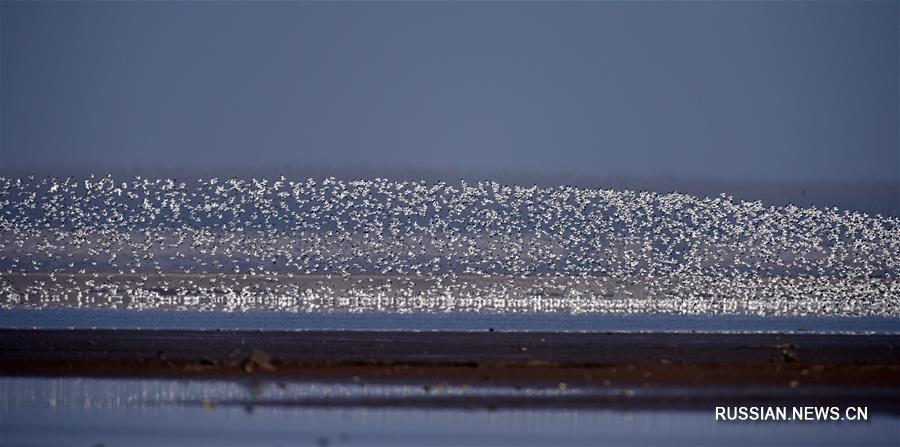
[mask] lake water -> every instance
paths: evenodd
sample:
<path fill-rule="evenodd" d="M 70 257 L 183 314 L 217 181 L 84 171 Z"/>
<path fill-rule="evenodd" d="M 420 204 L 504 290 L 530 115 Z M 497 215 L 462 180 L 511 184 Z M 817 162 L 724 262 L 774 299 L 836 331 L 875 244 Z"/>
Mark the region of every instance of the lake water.
<path fill-rule="evenodd" d="M 225 381 L 163 380 L 118 380 L 83 378 L 23 378 L 3 377 L 0 382 L 3 399 L 0 403 L 0 445 L 107 446 L 277 446 L 281 445 L 340 446 L 504 445 L 527 446 L 557 445 L 758 445 L 764 432 L 766 442 L 787 445 L 895 445 L 900 436 L 900 419 L 895 414 L 871 413 L 867 422 L 715 422 L 713 409 L 668 410 L 591 408 L 427 408 L 405 406 L 375 407 L 360 405 L 328 405 L 329 400 L 375 397 L 408 397 L 424 393 L 420 387 L 399 385 L 368 386 L 306 383 L 268 384 Z M 513 392 L 500 389 L 448 388 L 443 393 L 465 395 L 475 398 Z M 316 398 L 320 405 L 290 404 L 292 399 Z M 521 390 L 514 393 L 560 393 L 556 390 Z"/>
<path fill-rule="evenodd" d="M 0 308 L 0 328 L 77 328 L 214 329 L 258 330 L 420 330 L 482 331 L 490 329 L 512 331 L 603 331 L 626 332 L 808 332 L 835 333 L 900 333 L 900 319 L 891 317 L 783 316 L 628 314 L 507 313 L 416 312 L 408 313 L 384 312 L 240 312 L 156 310 L 123 310 L 80 308 L 50 308 L 38 309 Z"/>

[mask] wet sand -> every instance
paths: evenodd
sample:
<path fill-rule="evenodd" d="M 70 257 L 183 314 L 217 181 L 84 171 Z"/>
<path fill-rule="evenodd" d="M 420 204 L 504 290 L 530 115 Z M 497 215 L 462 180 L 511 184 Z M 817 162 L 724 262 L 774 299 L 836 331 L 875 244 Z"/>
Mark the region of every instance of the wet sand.
<path fill-rule="evenodd" d="M 266 331 L 76 330 L 0 330 L 0 374 L 7 376 L 36 376 L 59 375 L 119 377 L 275 377 L 294 380 L 437 383 L 546 386 L 604 387 L 611 384 L 637 386 L 774 386 L 792 389 L 802 386 L 846 387 L 860 386 L 896 388 L 900 385 L 900 335 L 639 333 L 475 332 L 305 331 L 286 332 Z"/>

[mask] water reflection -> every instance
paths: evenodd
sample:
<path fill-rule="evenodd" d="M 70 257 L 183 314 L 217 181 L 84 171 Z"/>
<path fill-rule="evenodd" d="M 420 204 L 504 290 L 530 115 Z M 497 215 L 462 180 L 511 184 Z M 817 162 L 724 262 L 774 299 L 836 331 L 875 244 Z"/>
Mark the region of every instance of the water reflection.
<path fill-rule="evenodd" d="M 448 386 L 426 388 L 410 385 L 382 385 L 264 382 L 88 379 L 84 378 L 1 378 L 0 389 L 4 398 L 0 404 L 0 426 L 3 445 L 440 445 L 502 445 L 693 444 L 758 444 L 760 433 L 765 433 L 768 441 L 785 444 L 888 445 L 900 437 L 900 418 L 876 412 L 868 423 L 716 423 L 712 410 L 696 409 L 685 411 L 641 409 L 575 408 L 497 408 L 373 407 L 360 404 L 331 406 L 277 405 L 273 403 L 356 399 L 357 404 L 368 399 L 418 397 L 440 398 L 527 395 L 551 398 L 595 393 L 598 398 L 617 393 L 649 393 L 644 390 L 592 390 L 564 388 L 513 389 L 498 387 L 475 388 Z M 680 393 L 677 389 L 651 392 Z"/>

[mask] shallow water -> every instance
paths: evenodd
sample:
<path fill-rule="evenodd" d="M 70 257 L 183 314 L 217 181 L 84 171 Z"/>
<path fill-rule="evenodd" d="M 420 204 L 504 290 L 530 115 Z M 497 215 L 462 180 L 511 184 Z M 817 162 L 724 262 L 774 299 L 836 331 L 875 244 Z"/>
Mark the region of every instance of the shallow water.
<path fill-rule="evenodd" d="M 715 422 L 713 409 L 668 410 L 589 408 L 470 408 L 373 407 L 360 404 L 340 405 L 273 405 L 274 401 L 315 398 L 322 402 L 340 398 L 401 397 L 426 394 L 420 387 L 397 385 L 368 386 L 312 383 L 262 384 L 222 381 L 126 380 L 70 378 L 0 378 L 0 389 L 5 397 L 0 405 L 0 445 L 119 446 L 168 445 L 172 446 L 285 445 L 506 445 L 529 446 L 552 445 L 756 445 L 764 432 L 768 443 L 799 445 L 890 445 L 900 437 L 900 417 L 883 413 L 870 414 L 869 422 L 777 422 L 755 423 Z M 466 389 L 449 387 L 442 391 L 431 390 L 430 395 L 465 395 L 476 398 L 494 395 L 532 394 L 552 397 L 561 393 L 578 393 L 584 390 L 546 390 Z"/>
<path fill-rule="evenodd" d="M 83 308 L 63 308 L 29 309 L 0 309 L 0 328 L 80 329 L 91 328 L 116 329 L 190 329 L 201 330 L 224 329 L 249 330 L 412 330 L 483 331 L 491 328 L 504 331 L 540 331 L 563 332 L 569 331 L 630 332 L 737 332 L 873 333 L 900 333 L 900 319 L 888 317 L 781 316 L 629 314 L 506 313 L 449 312 L 443 313 L 335 312 L 244 312 L 153 310 L 118 310 Z"/>

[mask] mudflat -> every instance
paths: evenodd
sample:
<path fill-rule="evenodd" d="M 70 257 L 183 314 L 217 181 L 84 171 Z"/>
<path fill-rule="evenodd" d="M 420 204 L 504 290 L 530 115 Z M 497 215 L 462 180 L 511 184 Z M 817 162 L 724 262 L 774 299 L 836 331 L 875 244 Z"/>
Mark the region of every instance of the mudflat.
<path fill-rule="evenodd" d="M 0 330 L 0 371 L 3 375 L 198 376 L 262 375 L 341 379 L 345 377 L 403 380 L 414 377 L 456 381 L 482 381 L 551 383 L 562 382 L 587 386 L 616 383 L 688 385 L 745 384 L 900 386 L 900 335 L 659 333 L 463 332 L 437 331 L 255 331 L 179 330 L 6 330 Z"/>

